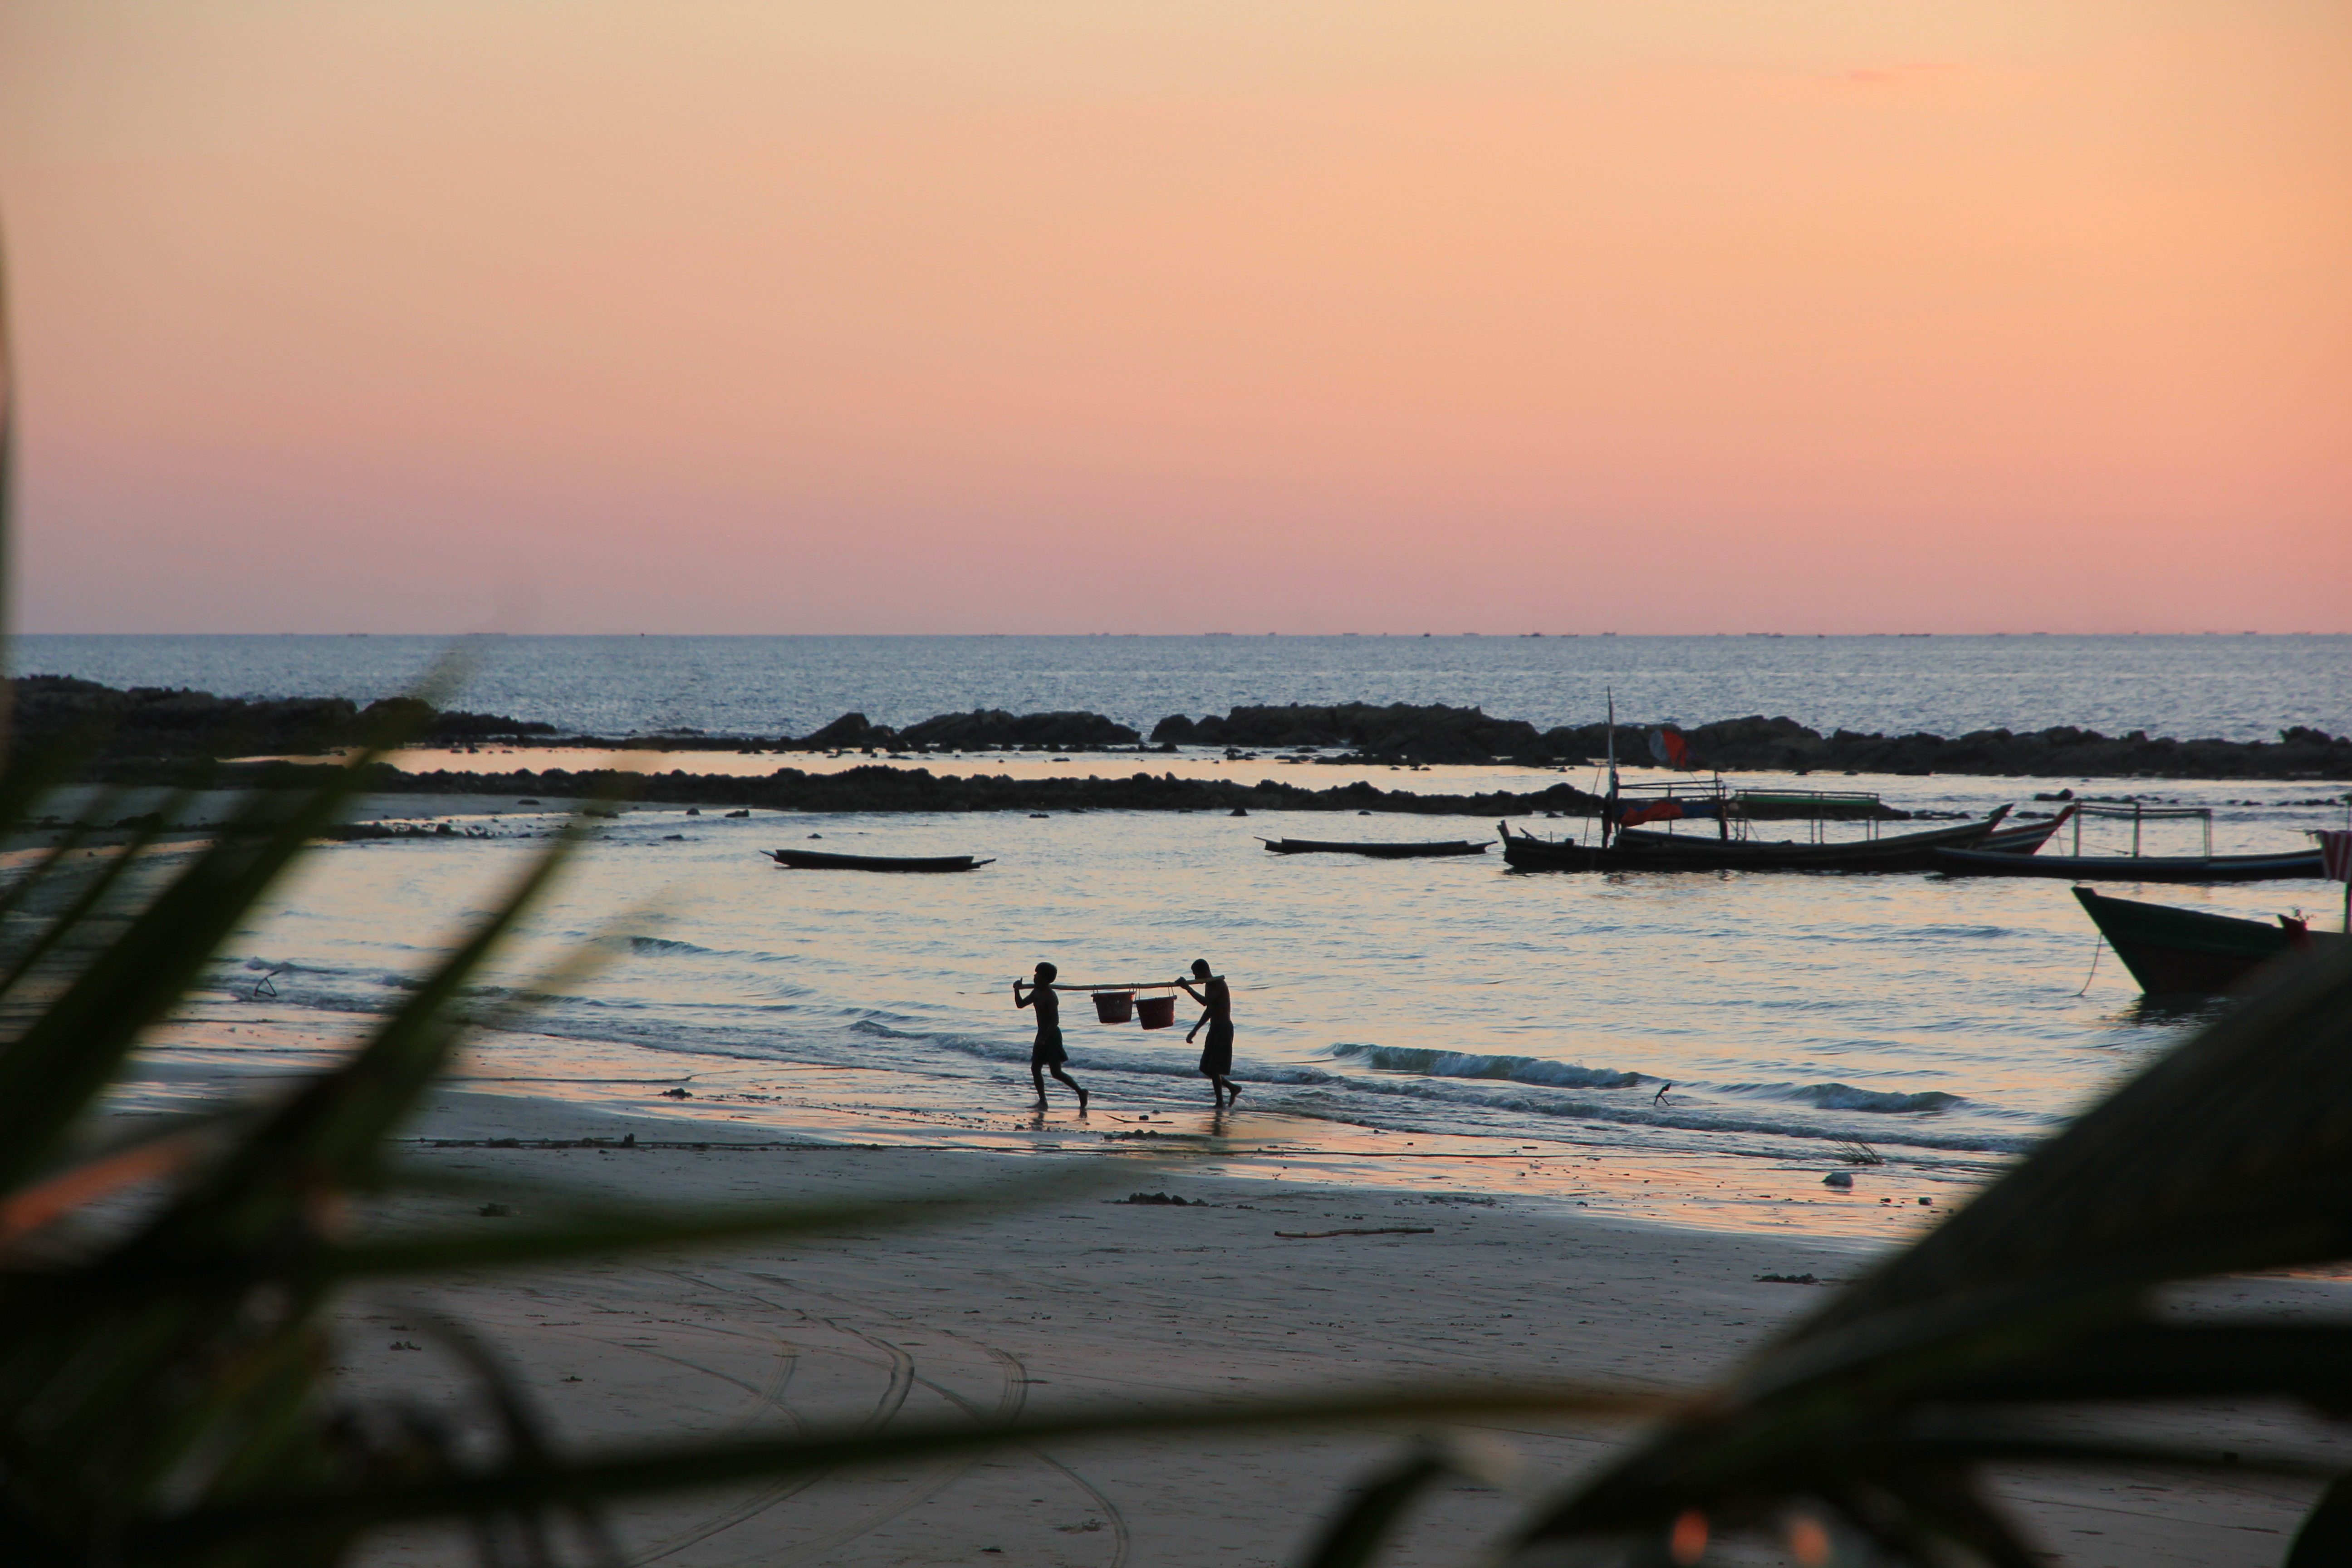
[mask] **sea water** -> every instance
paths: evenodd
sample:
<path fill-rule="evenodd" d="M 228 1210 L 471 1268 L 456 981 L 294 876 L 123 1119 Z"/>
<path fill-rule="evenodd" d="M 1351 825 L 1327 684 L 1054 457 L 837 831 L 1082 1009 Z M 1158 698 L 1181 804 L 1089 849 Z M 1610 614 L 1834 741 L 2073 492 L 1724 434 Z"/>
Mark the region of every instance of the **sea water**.
<path fill-rule="evenodd" d="M 562 978 L 469 1071 L 519 1091 L 722 1122 L 736 1131 L 983 1142 L 1027 1131 L 1029 1015 L 1012 1006 L 1011 980 L 1050 959 L 1071 982 L 1168 982 L 1204 957 L 1234 985 L 1243 1127 L 1325 1128 L 1371 1180 L 1414 1150 L 1570 1151 L 1606 1162 L 1742 1161 L 1818 1173 L 1862 1144 L 1920 1179 L 1974 1180 L 2036 1143 L 2212 1014 L 2144 1001 L 2060 881 L 1902 874 L 1516 874 L 1496 854 L 1407 861 L 1267 854 L 1260 837 L 1493 839 L 1492 821 L 1415 815 L 1137 813 L 690 816 L 676 806 L 632 811 L 604 826 L 468 1005 L 485 1016 L 585 952 L 596 966 Z M 1060 683 L 980 662 L 956 675 L 952 649 L 902 647 L 872 660 L 866 685 L 829 664 L 759 719 L 751 665 L 782 652 L 715 639 L 646 639 L 645 670 L 727 667 L 742 687 L 684 700 L 630 678 L 523 679 L 554 639 L 487 654 L 468 695 L 481 705 L 588 727 L 791 728 L 845 707 L 897 721 L 971 705 L 1088 707 L 1134 720 L 1245 700 L 1444 699 L 1543 719 L 1581 718 L 1587 683 L 1616 684 L 1622 713 L 1784 711 L 1813 725 L 1931 729 L 2072 721 L 2169 733 L 2244 732 L 2221 689 L 2274 665 L 2246 706 L 2341 731 L 2343 639 L 1971 639 L 1949 667 L 1910 658 L 1916 639 L 1881 639 L 1870 692 L 1846 691 L 1836 660 L 1862 664 L 1864 638 L 1801 661 L 1776 640 L 1688 639 L 1665 651 L 1612 638 L 1630 662 L 1555 658 L 1554 640 L 1324 639 L 1240 658 L 1234 639 L 1195 639 L 1192 666 L 1120 639 L 1026 639 L 1073 671 Z M 549 816 L 479 816 L 433 797 L 396 797 L 394 808 L 501 835 L 323 847 L 222 956 L 207 1007 L 361 1025 L 393 1003 L 548 842 Z M 2342 784 L 1938 778 L 1821 777 L 1918 811 L 1975 814 L 2058 790 L 2213 807 L 2219 851 L 2300 847 L 2306 827 L 2344 825 Z M 1205 1129 L 1208 1091 L 1182 1031 L 1101 1025 L 1079 995 L 1064 1008 L 1072 1071 L 1095 1095 L 1087 1132 Z M 262 669 L 157 662 L 158 649 L 236 639 L 105 639 L 111 650 L 72 673 L 266 694 L 374 689 L 337 659 L 345 639 L 289 639 L 304 656 Z M 2342 889 L 2317 881 L 2111 891 L 2262 919 L 2300 908 L 2333 924 Z M 966 876 L 897 876 L 779 870 L 764 852 L 786 846 L 893 855 L 976 854 L 994 862 Z M 1559 782 L 1531 769 L 1375 770 L 1386 786 L 1441 793 Z M 930 768 L 1123 776 L 1167 759 L 1080 753 L 1067 762 L 925 758 Z M 1202 757 L 1185 770 L 1317 784 L 1355 771 Z M 1745 668 L 1738 700 L 1710 700 L 1701 657 Z M 2200 849 L 2193 823 L 2149 826 L 2149 853 Z M 2127 849 L 2129 824 L 2086 828 L 2086 851 Z M 373 667 L 392 689 L 424 645 Z M 2041 712 L 2011 705 L 2034 681 L 2053 695 Z M 1591 831 L 1573 818 L 1520 825 L 1559 835 Z M 71 639 L 34 639 L 25 668 Z M 791 760 L 723 756 L 738 771 Z M 1059 1097 L 1050 1131 L 1076 1128 Z"/>
<path fill-rule="evenodd" d="M 1599 721 L 1611 691 L 1627 721 L 1697 723 L 1750 714 L 1786 715 L 1815 729 L 1896 733 L 2079 726 L 2116 734 L 2267 741 L 2290 725 L 2352 731 L 2352 637 L 542 637 L 30 636 L 9 649 L 15 672 L 71 675 L 118 686 L 193 687 L 226 697 L 342 696 L 363 701 L 403 693 L 451 658 L 465 676 L 450 703 L 605 736 L 688 728 L 719 734 L 803 734 L 851 710 L 894 727 L 972 708 L 1097 711 L 1144 731 L 1167 714 L 1223 712 L 1238 704 L 1448 702 L 1548 727 Z"/>

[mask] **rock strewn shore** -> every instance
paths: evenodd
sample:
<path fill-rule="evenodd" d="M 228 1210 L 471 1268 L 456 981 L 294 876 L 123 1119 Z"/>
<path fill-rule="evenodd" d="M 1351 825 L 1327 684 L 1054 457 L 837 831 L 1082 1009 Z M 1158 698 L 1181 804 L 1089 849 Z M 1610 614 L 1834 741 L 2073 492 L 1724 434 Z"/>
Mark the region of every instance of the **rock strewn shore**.
<path fill-rule="evenodd" d="M 34 751 L 51 745 L 89 748 L 93 768 L 132 762 L 195 761 L 226 755 L 326 750 L 396 731 L 420 742 L 462 744 L 495 738 L 554 737 L 555 726 L 499 715 L 438 710 L 415 698 L 384 699 L 362 707 L 343 698 L 264 700 L 226 699 L 188 689 L 137 688 L 124 690 L 67 676 L 32 675 L 13 679 L 10 722 L 15 746 Z"/>
<path fill-rule="evenodd" d="M 1738 771 L 1869 773 L 1905 775 L 1958 773 L 1990 776 L 2352 779 L 2352 740 L 2298 726 L 2273 742 L 2151 738 L 2137 731 L 2118 738 L 2065 725 L 2025 733 L 1993 729 L 1949 738 L 1925 733 L 1890 736 L 1838 730 L 1826 736 L 1789 718 L 1755 715 L 1683 729 L 1699 768 Z M 1538 731 L 1530 723 L 1490 718 L 1475 708 L 1293 705 L 1236 708 L 1227 716 L 1164 719 L 1150 733 L 1154 742 L 1253 748 L 1349 747 L 1353 762 L 1478 763 L 1499 759 L 1539 765 L 1599 758 L 1610 750 L 1609 726 L 1601 723 Z M 1628 763 L 1650 761 L 1647 729 L 1620 724 L 1615 751 Z"/>
<path fill-rule="evenodd" d="M 1253 784 L 1139 773 L 1123 779 L 1023 779 L 934 773 L 927 769 L 873 765 L 822 775 L 786 767 L 766 776 L 670 773 L 645 775 L 609 770 L 406 773 L 385 766 L 373 771 L 364 787 L 373 792 L 590 798 L 607 795 L 635 802 L 814 813 L 922 813 L 1103 810 L 1153 811 L 1370 811 L 1423 815 L 1527 816 L 1550 811 L 1582 814 L 1598 805 L 1595 797 L 1563 782 L 1538 791 L 1450 795 L 1395 793 L 1362 782 L 1319 790 L 1270 779 Z M 277 763 L 237 767 L 233 781 L 269 787 L 299 786 L 315 778 L 317 764 Z"/>
<path fill-rule="evenodd" d="M 16 739 L 22 747 L 98 735 L 98 753 L 85 774 L 147 783 L 156 763 L 242 754 L 300 752 L 349 743 L 397 720 L 421 742 L 466 745 L 509 740 L 579 749 L 762 752 L 819 751 L 916 754 L 990 750 L 1094 752 L 1142 746 L 1138 731 L 1099 714 L 1075 711 L 1016 715 L 996 709 L 936 716 L 898 731 L 849 712 L 803 738 L 715 736 L 689 731 L 618 739 L 560 734 L 551 725 L 498 715 L 437 710 L 414 699 L 390 699 L 360 708 L 344 699 L 252 701 L 159 688 L 120 691 L 69 677 L 35 676 L 16 679 Z M 2135 731 L 2117 738 L 2067 725 L 2021 733 L 2000 728 L 1949 738 L 1923 732 L 1894 736 L 1836 730 L 1825 735 L 1789 718 L 1757 715 L 1685 729 L 1697 768 L 1790 773 L 1952 773 L 2013 777 L 2191 778 L 2352 781 L 2352 739 L 2294 726 L 2272 742 L 2168 739 Z M 1355 704 L 1237 707 L 1225 715 L 1167 716 L 1151 730 L 1150 743 L 1247 750 L 1322 749 L 1316 761 L 1384 763 L 1557 765 L 1601 758 L 1610 748 L 1605 724 L 1543 730 L 1469 706 Z M 1628 763 L 1650 760 L 1647 730 L 1619 725 L 1615 751 Z"/>

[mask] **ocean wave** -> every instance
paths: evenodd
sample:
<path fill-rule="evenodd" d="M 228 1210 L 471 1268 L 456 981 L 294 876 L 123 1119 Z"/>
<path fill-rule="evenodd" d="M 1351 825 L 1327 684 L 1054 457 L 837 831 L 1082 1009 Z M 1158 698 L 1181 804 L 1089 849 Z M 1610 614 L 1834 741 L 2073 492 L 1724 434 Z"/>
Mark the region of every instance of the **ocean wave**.
<path fill-rule="evenodd" d="M 682 940 L 639 935 L 627 938 L 630 951 L 636 955 L 650 957 L 678 956 L 700 958 L 718 958 L 756 963 L 793 963 L 793 955 L 755 950 L 717 950 Z"/>
<path fill-rule="evenodd" d="M 1807 1103 L 1823 1110 L 1858 1111 L 1874 1114 L 1895 1114 L 1939 1111 L 1969 1103 L 1963 1097 L 1941 1091 L 1896 1092 L 1867 1089 L 1835 1082 L 1809 1085 L 1774 1084 L 1742 1084 L 1724 1086 L 1722 1092 Z"/>
<path fill-rule="evenodd" d="M 1389 1047 L 1343 1042 L 1330 1049 L 1333 1058 L 1359 1061 L 1379 1071 L 1444 1078 L 1486 1079 L 1570 1089 L 1632 1089 L 1645 1080 L 1641 1074 L 1518 1056 L 1447 1052 L 1426 1048 Z"/>
<path fill-rule="evenodd" d="M 250 972 L 265 972 L 279 975 L 299 974 L 336 975 L 352 973 L 350 970 L 334 967 L 301 963 L 287 960 L 275 960 L 248 955 L 236 965 Z"/>
<path fill-rule="evenodd" d="M 1328 1089 L 1344 1094 L 1389 1096 L 1426 1104 L 1435 1100 L 1465 1109 L 1710 1134 L 1736 1133 L 1831 1141 L 1851 1138 L 1853 1131 L 1832 1124 L 1750 1111 L 1706 1110 L 1685 1106 L 1654 1107 L 1643 1101 L 1612 1101 L 1488 1090 L 1467 1082 L 1410 1078 L 1382 1079 L 1354 1077 L 1332 1079 Z M 1908 1146 L 1962 1152 L 2019 1152 L 2035 1143 L 2036 1137 L 1969 1131 L 1927 1131 L 1916 1123 L 1906 1126 L 1897 1134 L 1874 1133 L 1881 1146 Z M 1244 1082 L 1254 1080 L 1246 1068 L 1234 1075 Z"/>
<path fill-rule="evenodd" d="M 715 951 L 689 942 L 677 940 L 639 935 L 634 935 L 627 940 L 632 952 L 647 955 L 665 954 L 686 954 L 700 956 L 718 956 Z"/>

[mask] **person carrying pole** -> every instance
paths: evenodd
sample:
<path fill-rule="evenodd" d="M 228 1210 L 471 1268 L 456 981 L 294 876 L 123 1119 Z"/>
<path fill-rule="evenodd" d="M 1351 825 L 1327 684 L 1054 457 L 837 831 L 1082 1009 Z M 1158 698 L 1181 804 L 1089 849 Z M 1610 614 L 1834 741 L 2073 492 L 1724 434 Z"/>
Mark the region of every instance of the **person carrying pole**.
<path fill-rule="evenodd" d="M 1188 1045 L 1205 1025 L 1209 1034 L 1200 1061 L 1199 1071 L 1213 1080 L 1213 1096 L 1219 1110 L 1237 1100 L 1242 1090 L 1228 1079 L 1232 1068 L 1234 1032 L 1229 988 L 1225 978 L 1213 974 L 1206 959 L 1196 959 L 1191 966 L 1192 976 L 1202 984 L 1203 990 L 1195 992 L 1192 984 L 1181 978 L 1174 984 L 1205 1010 L 1186 1037 Z"/>
<path fill-rule="evenodd" d="M 1048 1108 L 1044 1075 L 1048 1071 L 1076 1094 L 1081 1116 L 1086 1113 L 1088 1093 L 1063 1069 L 1067 1060 L 1059 1024 L 1058 997 L 1052 984 L 1059 971 L 1051 962 L 1041 962 L 1035 966 L 1034 980 L 1024 998 L 1023 982 L 1016 978 L 1012 984 L 1016 1008 L 1034 1008 L 1037 1025 L 1030 1066 L 1039 1111 Z"/>

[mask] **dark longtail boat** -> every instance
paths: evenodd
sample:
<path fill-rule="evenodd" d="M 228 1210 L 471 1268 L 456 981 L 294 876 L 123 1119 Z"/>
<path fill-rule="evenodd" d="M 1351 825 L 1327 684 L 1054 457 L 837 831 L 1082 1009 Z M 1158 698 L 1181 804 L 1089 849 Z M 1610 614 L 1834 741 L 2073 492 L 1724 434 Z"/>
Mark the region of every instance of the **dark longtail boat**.
<path fill-rule="evenodd" d="M 1998 829 L 2011 807 L 2004 804 L 1984 819 L 1947 828 L 1843 841 L 1759 840 L 1748 837 L 1744 799 L 1755 798 L 1780 807 L 1794 803 L 1813 802 L 1817 816 L 1852 816 L 1858 806 L 1875 813 L 1875 795 L 1781 791 L 1734 796 L 1717 773 L 1710 782 L 1623 784 L 1618 773 L 1613 690 L 1608 706 L 1608 789 L 1600 816 L 1598 842 L 1547 841 L 1498 823 L 1506 860 L 1515 870 L 1638 871 L 1804 870 L 1848 872 L 1906 872 L 1933 869 L 1938 848 L 1979 846 Z M 1670 730 L 1653 731 L 1651 748 L 1661 762 L 1681 772 L 1696 767 L 1685 744 Z M 1644 822 L 1712 821 L 1716 832 L 1677 834 L 1643 827 Z M 1742 836 L 1733 836 L 1734 820 L 1742 820 Z M 2001 859 L 2026 858 L 2010 851 Z"/>
<path fill-rule="evenodd" d="M 1981 821 L 1939 829 L 1875 838 L 1839 842 L 1760 841 L 1620 829 L 1608 846 L 1543 840 L 1500 825 L 1506 858 L 1513 868 L 1528 870 L 1601 871 L 1715 870 L 1810 870 L 1852 872 L 1900 872 L 1935 869 L 1939 849 L 1977 844 L 1995 830 L 2010 808 L 2004 805 Z M 1999 859 L 2023 859 L 2022 855 L 2000 854 Z"/>
<path fill-rule="evenodd" d="M 2321 854 L 2317 849 L 2260 855 L 2176 857 L 2134 856 L 2029 856 L 1985 852 L 1980 847 L 1958 847 L 1937 850 L 1934 868 L 1951 875 L 2031 876 L 2126 882 L 2210 882 L 2308 879 L 2316 879 L 2325 876 Z"/>
<path fill-rule="evenodd" d="M 1260 839 L 1268 851 L 1278 854 L 1338 853 L 1388 858 L 1440 857 L 1484 854 L 1489 846 L 1479 841 L 1364 842 L 1317 841 L 1285 837 L 1281 839 Z"/>
<path fill-rule="evenodd" d="M 886 857 L 850 855 L 778 848 L 769 852 L 776 864 L 782 868 L 805 869 L 836 869 L 888 872 L 949 873 L 969 871 L 994 861 L 966 856 L 937 857 Z"/>
<path fill-rule="evenodd" d="M 2116 899 L 2077 886 L 2072 891 L 2143 991 L 2150 994 L 2217 994 L 2242 989 L 2261 967 L 2290 952 L 2345 941 L 2341 933 L 2310 931 L 2305 921 L 2282 915 L 2273 923 Z"/>

